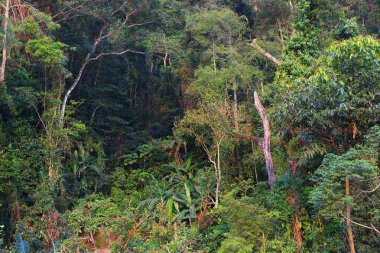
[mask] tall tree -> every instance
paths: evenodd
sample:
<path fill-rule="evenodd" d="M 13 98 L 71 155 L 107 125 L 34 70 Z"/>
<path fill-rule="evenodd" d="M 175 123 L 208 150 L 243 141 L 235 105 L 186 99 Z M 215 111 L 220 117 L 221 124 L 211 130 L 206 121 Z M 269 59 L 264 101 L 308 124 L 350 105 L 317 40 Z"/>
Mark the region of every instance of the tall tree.
<path fill-rule="evenodd" d="M 7 63 L 8 53 L 8 43 L 7 39 L 8 35 L 9 19 L 10 4 L 10 0 L 6 0 L 5 2 L 5 6 L 3 6 L 4 11 L 3 30 L 3 41 L 2 57 L 2 61 L 0 69 L 0 84 L 3 84 L 4 80 L 5 81 L 6 61 Z"/>

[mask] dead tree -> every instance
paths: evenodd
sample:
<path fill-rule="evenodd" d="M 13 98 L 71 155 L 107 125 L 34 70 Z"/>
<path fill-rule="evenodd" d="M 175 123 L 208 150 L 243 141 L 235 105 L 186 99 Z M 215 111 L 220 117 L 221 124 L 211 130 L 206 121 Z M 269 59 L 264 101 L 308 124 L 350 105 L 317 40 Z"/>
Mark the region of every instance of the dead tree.
<path fill-rule="evenodd" d="M 257 39 L 254 39 L 251 44 L 251 46 L 257 50 L 264 56 L 271 61 L 277 66 L 279 66 L 281 65 L 281 61 L 279 60 L 275 57 L 269 53 L 264 49 L 261 47 L 256 43 Z"/>
<path fill-rule="evenodd" d="M 10 4 L 10 0 L 6 0 L 6 3 L 4 9 L 4 14 L 3 33 L 3 44 L 2 57 L 2 61 L 0 71 L 0 85 L 4 83 L 5 79 L 5 72 L 7 59 L 8 55 L 7 46 L 7 37 L 9 22 L 9 16 Z"/>
<path fill-rule="evenodd" d="M 266 163 L 266 167 L 268 175 L 268 182 L 271 187 L 274 185 L 275 179 L 275 173 L 271 154 L 270 145 L 270 136 L 271 138 L 270 129 L 270 125 L 264 108 L 261 102 L 257 91 L 254 91 L 254 101 L 256 109 L 259 114 L 263 124 L 264 130 L 264 137 L 262 141 L 262 146 L 265 158 Z M 255 39 L 251 42 L 251 46 L 257 50 L 268 59 L 273 62 L 277 66 L 281 66 L 281 61 L 280 61 L 265 50 L 256 43 L 257 39 Z"/>
<path fill-rule="evenodd" d="M 255 107 L 262 121 L 264 130 L 264 138 L 263 138 L 261 143 L 265 159 L 266 164 L 266 168 L 268 176 L 268 183 L 272 188 L 275 182 L 275 174 L 272 157 L 271 155 L 270 140 L 271 137 L 269 120 L 268 119 L 264 108 L 261 102 L 258 94 L 257 91 L 254 91 L 254 101 Z"/>

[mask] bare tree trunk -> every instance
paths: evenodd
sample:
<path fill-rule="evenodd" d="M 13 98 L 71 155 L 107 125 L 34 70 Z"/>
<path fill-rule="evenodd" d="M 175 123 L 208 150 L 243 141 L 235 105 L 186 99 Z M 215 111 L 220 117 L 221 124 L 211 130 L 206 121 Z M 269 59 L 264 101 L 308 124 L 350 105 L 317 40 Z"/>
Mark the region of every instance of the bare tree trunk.
<path fill-rule="evenodd" d="M 90 121 L 90 124 L 88 125 L 92 126 L 95 116 L 95 115 L 97 111 L 100 107 L 101 106 L 96 106 L 92 113 Z"/>
<path fill-rule="evenodd" d="M 87 54 L 85 59 L 82 64 L 79 71 L 70 87 L 66 92 L 64 96 L 61 108 L 59 120 L 59 125 L 62 125 L 63 123 L 64 118 L 67 104 L 68 100 L 69 97 L 78 84 L 81 78 L 86 67 L 91 60 L 91 56 L 95 51 L 101 40 L 106 37 L 103 34 L 103 33 L 105 29 L 105 25 L 101 30 L 99 35 L 95 40 L 92 47 L 91 51 Z"/>
<path fill-rule="evenodd" d="M 213 38 L 213 63 L 215 73 L 217 70 L 216 60 L 215 51 L 215 43 Z"/>
<path fill-rule="evenodd" d="M 270 130 L 270 125 L 264 108 L 262 104 L 258 95 L 257 91 L 254 91 L 254 101 L 256 109 L 263 123 L 264 133 L 264 137 L 262 141 L 262 146 L 265 158 L 266 166 L 268 177 L 268 182 L 271 187 L 273 187 L 275 180 L 275 175 L 272 157 L 271 155 L 270 144 L 270 139 L 271 135 Z"/>
<path fill-rule="evenodd" d="M 280 40 L 281 46 L 283 50 L 285 49 L 284 38 L 282 29 L 281 22 L 282 21 L 278 20 L 279 28 Z"/>
<path fill-rule="evenodd" d="M 221 144 L 217 143 L 217 152 L 216 175 L 217 179 L 216 180 L 216 185 L 215 202 L 215 206 L 217 209 L 219 202 L 219 195 L 221 180 L 221 176 L 220 159 L 220 145 Z"/>
<path fill-rule="evenodd" d="M 234 125 L 236 133 L 239 133 L 239 129 L 238 114 L 238 106 L 237 89 L 237 84 L 234 84 L 233 94 L 234 98 L 234 108 L 233 106 L 234 114 Z"/>
<path fill-rule="evenodd" d="M 7 58 L 7 53 L 8 55 L 7 48 L 7 37 L 9 20 L 10 0 L 6 0 L 6 4 L 4 10 L 4 16 L 3 33 L 4 31 L 3 40 L 2 60 L 2 62 L 0 70 L 0 85 L 4 83 L 5 79 L 5 73 Z"/>
<path fill-rule="evenodd" d="M 350 206 L 348 202 L 347 201 L 345 205 L 346 213 L 346 228 L 349 245 L 350 253 L 356 253 L 355 248 L 353 234 L 351 224 L 351 213 Z M 345 185 L 345 193 L 346 197 L 349 197 L 350 195 L 349 183 L 349 179 L 347 175 Z"/>
<path fill-rule="evenodd" d="M 127 23 L 131 16 L 138 11 L 136 10 L 127 14 L 124 20 L 115 30 L 109 29 L 109 25 L 107 23 L 103 25 L 98 36 L 93 43 L 91 51 L 87 54 L 81 66 L 79 71 L 70 87 L 66 92 L 63 99 L 62 104 L 60 108 L 60 115 L 58 121 L 59 125 L 62 126 L 64 119 L 68 99 L 71 94 L 78 84 L 80 80 L 87 65 L 92 61 L 96 61 L 105 56 L 112 56 L 110 55 L 119 56 L 128 53 L 144 54 L 145 53 L 127 49 L 123 51 L 118 52 L 110 51 L 112 52 L 101 53 L 91 58 L 91 57 L 95 52 L 99 44 L 104 40 L 108 38 L 117 31 L 119 31 L 126 27 L 131 28 L 136 26 L 140 26 L 151 23 L 151 21 L 146 22 L 137 24 L 132 24 L 128 25 Z M 125 1 L 120 7 L 111 14 L 113 15 L 126 5 L 130 1 Z"/>
<path fill-rule="evenodd" d="M 235 132 L 238 133 L 240 132 L 239 128 L 238 109 L 237 87 L 237 84 L 235 83 L 233 88 L 234 104 L 233 108 L 234 116 L 234 124 Z M 235 152 L 235 156 L 236 164 L 238 168 L 238 173 L 239 179 L 243 179 L 243 170 L 239 155 L 239 151 L 240 141 L 238 137 L 236 141 Z"/>
<path fill-rule="evenodd" d="M 275 65 L 279 66 L 281 65 L 281 61 L 276 58 L 269 53 L 264 49 L 261 47 L 256 43 L 256 39 L 254 39 L 251 44 L 252 47 L 256 49 L 263 55 L 268 59 L 274 63 Z"/>
<path fill-rule="evenodd" d="M 210 151 L 206 144 L 195 131 L 190 128 L 192 130 L 191 131 L 202 146 L 207 155 L 209 162 L 213 165 L 215 172 L 216 185 L 215 196 L 215 200 L 212 200 L 215 205 L 215 207 L 218 207 L 219 201 L 219 197 L 221 182 L 221 176 L 222 178 L 221 171 L 221 158 L 220 149 L 224 136 L 222 136 L 215 142 L 216 148 L 215 160 L 213 157 L 213 152 Z"/>

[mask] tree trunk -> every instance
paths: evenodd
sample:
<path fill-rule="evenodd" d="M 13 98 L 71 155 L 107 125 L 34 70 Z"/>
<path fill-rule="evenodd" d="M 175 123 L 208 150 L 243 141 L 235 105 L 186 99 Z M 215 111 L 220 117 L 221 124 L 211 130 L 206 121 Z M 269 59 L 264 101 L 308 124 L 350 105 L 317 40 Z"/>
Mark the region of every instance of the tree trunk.
<path fill-rule="evenodd" d="M 233 107 L 234 119 L 234 124 L 235 132 L 238 133 L 240 132 L 239 127 L 238 108 L 237 88 L 237 84 L 235 82 L 233 89 L 234 103 Z M 243 170 L 239 155 L 239 150 L 240 142 L 239 138 L 237 138 L 235 146 L 235 155 L 236 165 L 238 168 L 238 173 L 239 179 L 243 180 Z"/>
<path fill-rule="evenodd" d="M 234 114 L 234 125 L 236 133 L 239 133 L 238 115 L 238 106 L 237 89 L 237 84 L 234 84 L 233 92 L 234 100 L 234 108 L 233 106 Z"/>
<path fill-rule="evenodd" d="M 299 199 L 299 195 L 296 191 L 291 188 L 288 192 L 288 201 L 289 205 L 291 205 L 294 210 L 292 229 L 293 234 L 293 238 L 296 244 L 299 249 L 300 250 L 295 253 L 299 253 L 303 247 L 303 240 L 302 229 L 301 223 L 299 219 L 299 204 L 300 206 Z M 296 170 L 298 166 L 299 162 L 299 158 L 295 160 L 289 162 L 289 168 L 290 174 L 294 177 L 296 177 Z"/>
<path fill-rule="evenodd" d="M 85 59 L 84 60 L 76 77 L 70 87 L 66 92 L 64 96 L 63 101 L 61 107 L 60 115 L 58 121 L 60 126 L 62 126 L 65 114 L 67 104 L 68 100 L 69 97 L 78 84 L 81 78 L 86 67 L 90 61 L 91 56 L 96 50 L 98 45 L 101 41 L 104 38 L 103 33 L 105 29 L 105 25 L 101 30 L 99 35 L 95 40 L 92 46 L 92 47 L 91 51 L 87 54 Z"/>
<path fill-rule="evenodd" d="M 4 31 L 3 40 L 2 60 L 2 62 L 0 70 L 0 85 L 4 83 L 5 79 L 5 73 L 7 58 L 7 53 L 8 55 L 7 48 L 7 38 L 8 28 L 9 16 L 10 4 L 10 0 L 6 0 L 6 4 L 4 10 L 4 16 L 3 33 Z"/>
<path fill-rule="evenodd" d="M 220 145 L 221 144 L 217 143 L 217 154 L 216 171 L 216 185 L 215 202 L 215 206 L 217 209 L 219 202 L 219 195 L 221 180 L 221 176 L 220 159 Z"/>
<path fill-rule="evenodd" d="M 215 49 L 215 43 L 213 38 L 213 63 L 215 73 L 217 70 L 216 60 Z"/>
<path fill-rule="evenodd" d="M 268 59 L 274 63 L 275 65 L 279 66 L 281 65 L 281 61 L 280 61 L 269 53 L 264 49 L 261 47 L 256 43 L 256 39 L 254 39 L 251 44 L 251 46 L 258 50 L 258 51 Z"/>
<path fill-rule="evenodd" d="M 270 144 L 271 133 L 270 132 L 270 125 L 264 108 L 262 104 L 258 95 L 257 91 L 254 91 L 254 101 L 256 109 L 262 121 L 264 130 L 264 137 L 262 141 L 262 148 L 264 153 L 266 165 L 266 168 L 268 176 L 268 182 L 271 187 L 273 187 L 275 180 L 275 175 L 272 157 L 271 155 Z"/>
<path fill-rule="evenodd" d="M 346 225 L 347 235 L 349 246 L 350 253 L 356 253 L 355 248 L 353 234 L 351 226 L 351 213 L 350 206 L 348 202 L 347 201 L 345 205 L 346 213 Z M 349 179 L 347 175 L 345 185 L 345 193 L 346 197 L 349 197 L 350 195 L 349 183 Z"/>

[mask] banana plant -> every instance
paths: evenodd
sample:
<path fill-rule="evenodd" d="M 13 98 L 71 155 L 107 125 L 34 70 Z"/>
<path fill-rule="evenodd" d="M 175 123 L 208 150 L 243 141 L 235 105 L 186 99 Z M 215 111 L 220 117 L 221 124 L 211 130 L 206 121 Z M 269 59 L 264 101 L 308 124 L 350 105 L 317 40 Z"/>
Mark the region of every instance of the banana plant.
<path fill-rule="evenodd" d="M 199 198 L 200 194 L 196 190 L 194 186 L 194 170 L 197 166 L 191 164 L 191 159 L 188 159 L 184 164 L 178 165 L 174 163 L 167 165 L 168 168 L 171 169 L 171 173 L 165 178 L 169 182 L 168 192 L 173 193 L 169 197 L 167 201 L 167 209 L 169 213 L 175 215 L 175 220 L 181 220 L 192 219 L 196 217 L 196 212 L 201 208 L 196 204 L 199 203 Z"/>
<path fill-rule="evenodd" d="M 159 201 L 162 203 L 166 202 L 166 209 L 169 215 L 174 216 L 173 221 L 195 219 L 197 211 L 201 210 L 201 204 L 202 194 L 198 191 L 194 181 L 196 165 L 191 163 L 191 159 L 189 159 L 183 164 L 178 165 L 174 163 L 172 163 L 165 166 L 169 169 L 169 174 L 164 179 L 164 181 L 158 181 L 152 174 L 152 186 L 156 196 L 140 202 L 140 206 L 146 206 L 151 212 Z"/>
<path fill-rule="evenodd" d="M 72 165 L 73 169 L 73 173 L 79 178 L 84 175 L 87 174 L 92 171 L 93 172 L 97 175 L 101 175 L 101 169 L 95 164 L 94 163 L 94 158 L 90 156 L 91 155 L 87 152 L 85 150 L 82 146 L 79 146 L 79 153 L 76 149 L 73 154 Z"/>
<path fill-rule="evenodd" d="M 158 202 L 162 203 L 166 202 L 166 209 L 169 215 L 173 216 L 175 220 L 186 220 L 195 218 L 197 212 L 202 207 L 198 204 L 200 195 L 196 190 L 193 179 L 195 166 L 191 164 L 191 160 L 189 158 L 184 164 L 178 165 L 174 163 L 169 164 L 166 166 L 170 172 L 164 179 L 164 183 L 160 183 L 152 174 L 152 186 L 156 196 L 140 202 L 140 206 L 147 206 L 148 209 L 152 211 Z"/>

